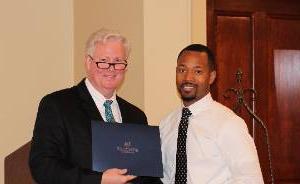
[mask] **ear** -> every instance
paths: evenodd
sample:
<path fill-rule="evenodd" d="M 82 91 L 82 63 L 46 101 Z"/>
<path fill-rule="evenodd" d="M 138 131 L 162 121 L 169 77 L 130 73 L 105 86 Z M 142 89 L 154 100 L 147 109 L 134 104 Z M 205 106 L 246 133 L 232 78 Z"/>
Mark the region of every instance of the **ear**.
<path fill-rule="evenodd" d="M 215 80 L 216 78 L 216 71 L 214 70 L 215 71 L 211 71 L 210 74 L 209 84 L 211 85 Z"/>
<path fill-rule="evenodd" d="M 91 66 L 90 67 L 91 63 L 91 58 L 87 55 L 85 55 L 84 60 L 84 64 L 86 69 L 89 70 L 89 69 Z"/>

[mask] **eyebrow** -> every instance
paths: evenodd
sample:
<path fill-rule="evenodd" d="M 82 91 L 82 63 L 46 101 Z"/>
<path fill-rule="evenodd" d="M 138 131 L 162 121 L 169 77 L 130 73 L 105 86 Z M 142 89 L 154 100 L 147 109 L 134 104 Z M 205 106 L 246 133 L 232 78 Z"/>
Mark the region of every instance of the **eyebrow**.
<path fill-rule="evenodd" d="M 194 66 L 196 67 L 192 67 L 195 68 L 203 68 L 203 66 Z"/>
<path fill-rule="evenodd" d="M 204 66 L 197 65 L 197 66 L 192 67 L 194 68 L 200 69 L 204 68 Z M 176 66 L 178 67 L 188 67 L 186 65 L 182 64 L 178 65 Z"/>

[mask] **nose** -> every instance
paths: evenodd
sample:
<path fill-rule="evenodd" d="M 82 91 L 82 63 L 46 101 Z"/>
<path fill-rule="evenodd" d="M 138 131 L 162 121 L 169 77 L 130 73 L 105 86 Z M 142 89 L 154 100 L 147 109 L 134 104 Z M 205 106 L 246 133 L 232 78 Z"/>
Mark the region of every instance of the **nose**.
<path fill-rule="evenodd" d="M 190 70 L 186 70 L 188 71 L 185 73 L 184 79 L 187 81 L 193 81 L 194 79 L 194 72 Z"/>
<path fill-rule="evenodd" d="M 112 64 L 110 64 L 108 69 L 109 71 L 113 71 L 114 69 L 114 65 Z"/>

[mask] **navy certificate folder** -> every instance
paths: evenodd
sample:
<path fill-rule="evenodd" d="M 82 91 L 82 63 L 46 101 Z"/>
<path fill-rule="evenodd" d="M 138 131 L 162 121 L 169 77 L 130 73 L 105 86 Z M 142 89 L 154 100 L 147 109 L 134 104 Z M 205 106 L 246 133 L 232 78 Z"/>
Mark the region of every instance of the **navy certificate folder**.
<path fill-rule="evenodd" d="M 93 170 L 96 171 L 102 172 L 110 168 L 128 169 L 128 174 L 138 176 L 142 176 L 163 177 L 163 173 L 160 138 L 159 127 L 155 126 L 142 125 L 129 123 L 110 123 L 98 121 L 92 121 L 91 127 L 92 129 L 92 148 Z"/>

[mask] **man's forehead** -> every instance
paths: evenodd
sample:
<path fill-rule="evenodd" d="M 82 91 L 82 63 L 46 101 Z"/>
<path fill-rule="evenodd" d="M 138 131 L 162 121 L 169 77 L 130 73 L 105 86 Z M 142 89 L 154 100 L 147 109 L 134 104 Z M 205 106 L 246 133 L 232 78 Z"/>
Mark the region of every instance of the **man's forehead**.
<path fill-rule="evenodd" d="M 183 52 L 179 58 L 189 56 L 191 56 L 203 58 L 208 58 L 208 57 L 207 53 L 203 51 L 204 52 L 195 51 L 187 50 Z"/>
<path fill-rule="evenodd" d="M 207 53 L 203 52 L 191 51 L 186 51 L 182 53 L 182 54 L 179 58 L 177 64 L 179 65 L 188 64 L 199 65 L 207 64 L 208 62 L 208 58 Z"/>

